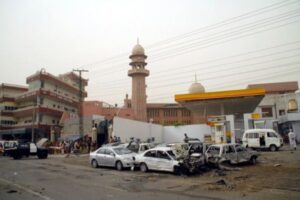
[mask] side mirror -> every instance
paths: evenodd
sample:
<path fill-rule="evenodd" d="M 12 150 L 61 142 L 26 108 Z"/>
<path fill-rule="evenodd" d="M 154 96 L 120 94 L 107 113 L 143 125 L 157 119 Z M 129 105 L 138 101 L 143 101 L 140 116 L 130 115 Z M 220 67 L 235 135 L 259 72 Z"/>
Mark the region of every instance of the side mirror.
<path fill-rule="evenodd" d="M 116 155 L 114 153 L 110 153 L 111 156 L 115 157 Z"/>

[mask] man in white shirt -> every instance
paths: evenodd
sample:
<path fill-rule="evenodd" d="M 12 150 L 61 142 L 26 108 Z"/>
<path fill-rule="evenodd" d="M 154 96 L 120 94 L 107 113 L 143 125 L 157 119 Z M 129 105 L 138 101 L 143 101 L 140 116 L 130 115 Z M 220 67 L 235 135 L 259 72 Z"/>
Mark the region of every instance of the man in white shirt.
<path fill-rule="evenodd" d="M 290 147 L 291 151 L 292 149 L 296 150 L 296 136 L 294 132 L 293 132 L 291 128 L 290 131 L 288 134 Z"/>

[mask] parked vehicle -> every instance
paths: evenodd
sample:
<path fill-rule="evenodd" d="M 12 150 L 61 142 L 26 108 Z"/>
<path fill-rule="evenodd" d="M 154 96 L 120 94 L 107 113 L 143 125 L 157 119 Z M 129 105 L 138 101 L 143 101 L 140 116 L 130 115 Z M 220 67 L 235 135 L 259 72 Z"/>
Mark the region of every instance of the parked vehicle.
<path fill-rule="evenodd" d="M 205 154 L 206 162 L 210 164 L 217 164 L 217 165 L 224 162 L 228 162 L 231 164 L 235 164 L 245 162 L 249 162 L 253 164 L 255 164 L 258 156 L 258 154 L 255 150 L 248 149 L 238 144 L 214 144 L 216 145 L 211 145 L 207 150 Z"/>
<path fill-rule="evenodd" d="M 134 141 L 131 141 L 130 143 L 122 145 L 124 146 L 130 150 L 134 152 L 139 154 L 140 153 L 145 152 L 145 151 L 155 147 L 156 145 L 152 143 L 142 143 Z"/>
<path fill-rule="evenodd" d="M 13 142 L 5 143 L 10 146 L 5 146 L 8 148 L 5 148 L 5 154 L 14 158 L 15 159 L 20 159 L 24 156 L 28 157 L 31 155 L 36 156 L 40 159 L 46 159 L 48 156 L 48 148 L 47 148 L 43 146 L 47 141 L 49 139 L 45 138 L 42 138 L 40 141 L 35 144 L 35 143 L 30 142 L 18 143 L 20 142 L 15 143 Z"/>
<path fill-rule="evenodd" d="M 7 152 L 4 151 L 7 149 L 9 149 L 17 146 L 18 145 L 18 141 L 14 140 L 1 140 L 0 142 L 0 146 L 2 146 L 2 150 L 0 150 L 1 151 L 3 156 L 7 156 Z"/>
<path fill-rule="evenodd" d="M 268 149 L 271 151 L 276 151 L 281 147 L 283 146 L 283 140 L 281 136 L 278 133 L 271 129 L 252 129 L 245 131 L 242 138 L 242 142 L 244 147 L 249 147 L 255 149 Z"/>
<path fill-rule="evenodd" d="M 90 153 L 89 161 L 92 167 L 96 168 L 99 166 L 115 167 L 117 170 L 121 170 L 124 168 L 129 168 L 134 166 L 134 162 L 133 158 L 136 154 L 128 149 L 120 146 L 104 146 L 102 147 L 101 147 L 95 151 Z"/>
<path fill-rule="evenodd" d="M 171 147 L 157 147 L 152 149 L 151 149 L 144 152 L 135 156 L 135 164 L 139 167 L 142 172 L 146 172 L 149 170 L 165 171 L 170 172 L 176 173 L 180 166 L 179 167 L 179 162 L 176 158 L 174 153 L 173 152 Z"/>

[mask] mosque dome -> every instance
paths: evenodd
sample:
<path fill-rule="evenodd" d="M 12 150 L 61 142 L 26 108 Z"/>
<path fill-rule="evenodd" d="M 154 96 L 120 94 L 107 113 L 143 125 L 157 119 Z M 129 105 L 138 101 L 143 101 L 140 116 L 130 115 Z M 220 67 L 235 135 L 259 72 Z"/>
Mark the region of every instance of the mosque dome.
<path fill-rule="evenodd" d="M 204 93 L 205 91 L 205 89 L 202 84 L 195 82 L 194 84 L 193 82 L 189 88 L 189 92 L 190 94 L 197 93 Z"/>
<path fill-rule="evenodd" d="M 133 47 L 132 51 L 132 55 L 144 55 L 145 54 L 144 49 L 140 44 L 137 44 Z"/>

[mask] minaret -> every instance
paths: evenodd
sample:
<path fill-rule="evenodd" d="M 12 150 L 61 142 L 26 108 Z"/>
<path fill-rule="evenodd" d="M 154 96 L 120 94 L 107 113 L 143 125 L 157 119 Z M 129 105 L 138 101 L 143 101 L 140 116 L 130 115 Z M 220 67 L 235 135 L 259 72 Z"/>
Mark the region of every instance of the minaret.
<path fill-rule="evenodd" d="M 132 51 L 132 55 L 129 58 L 131 59 L 130 66 L 132 67 L 128 72 L 128 76 L 132 77 L 132 93 L 131 104 L 134 114 L 136 120 L 145 122 L 147 121 L 146 100 L 147 96 L 146 95 L 146 88 L 145 77 L 150 75 L 149 74 L 149 70 L 145 69 L 145 66 L 148 64 L 144 61 L 147 57 L 144 52 L 144 48 L 137 41 L 137 45 L 135 45 Z"/>

